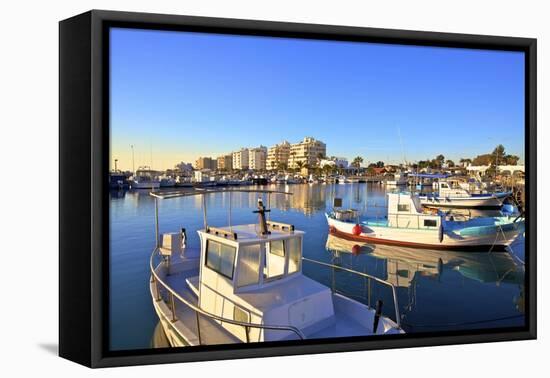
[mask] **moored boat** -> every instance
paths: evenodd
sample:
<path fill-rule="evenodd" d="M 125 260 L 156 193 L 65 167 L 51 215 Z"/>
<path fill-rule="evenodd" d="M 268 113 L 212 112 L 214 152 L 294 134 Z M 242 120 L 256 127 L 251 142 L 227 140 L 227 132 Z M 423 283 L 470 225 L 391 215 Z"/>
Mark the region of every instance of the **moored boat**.
<path fill-rule="evenodd" d="M 160 182 L 159 185 L 164 188 L 167 187 L 175 187 L 176 185 L 176 181 L 174 178 L 167 176 L 160 178 Z"/>
<path fill-rule="evenodd" d="M 113 171 L 109 172 L 109 189 L 113 190 L 117 190 L 128 189 L 129 185 L 127 178 L 125 174 L 119 171 Z"/>
<path fill-rule="evenodd" d="M 441 180 L 436 183 L 436 191 L 432 193 L 419 196 L 422 205 L 426 207 L 443 208 L 474 208 L 481 209 L 500 208 L 506 199 L 513 194 L 510 192 L 483 192 L 473 193 L 457 185 L 452 185 L 451 181 L 443 181 Z"/>
<path fill-rule="evenodd" d="M 218 190 L 195 192 L 152 192 L 155 202 L 157 243 L 150 260 L 151 275 L 150 288 L 155 310 L 171 346 L 204 345 L 285 340 L 393 334 L 404 333 L 400 326 L 399 306 L 394 285 L 360 272 L 354 273 L 392 288 L 396 321 L 381 313 L 381 300 L 375 309 L 345 296 L 302 274 L 303 261 L 325 265 L 329 264 L 303 258 L 302 253 L 304 231 L 297 230 L 291 225 L 267 220 L 263 200 L 258 200 L 259 223 L 210 227 L 205 216 L 204 229 L 198 230 L 201 245 L 196 250 L 187 245 L 186 229 L 160 236 L 158 222 L 158 200 L 200 195 L 206 207 L 205 196 L 215 193 L 226 193 L 230 199 L 233 192 L 272 194 L 290 194 L 281 192 L 238 189 L 222 191 Z M 154 262 L 160 256 L 160 263 Z"/>
<path fill-rule="evenodd" d="M 473 218 L 462 220 L 455 220 L 453 216 L 447 217 L 445 213 L 438 210 L 423 209 L 419 197 L 411 193 L 387 193 L 388 205 L 387 216 L 382 219 L 376 219 L 360 217 L 357 211 L 338 209 L 326 214 L 330 233 L 343 238 L 365 242 L 405 246 L 417 248 L 459 250 L 501 250 L 513 242 L 518 235 L 524 231 L 524 220 L 519 214 L 503 213 L 498 216 Z"/>
<path fill-rule="evenodd" d="M 408 183 L 407 173 L 398 172 L 394 174 L 393 180 L 386 180 L 385 183 L 386 186 L 391 187 L 406 186 Z"/>
<path fill-rule="evenodd" d="M 157 172 L 153 170 L 148 167 L 140 167 L 137 171 L 135 175 L 131 177 L 130 182 L 130 187 L 133 189 L 156 189 L 160 187 L 160 182 L 156 176 Z"/>

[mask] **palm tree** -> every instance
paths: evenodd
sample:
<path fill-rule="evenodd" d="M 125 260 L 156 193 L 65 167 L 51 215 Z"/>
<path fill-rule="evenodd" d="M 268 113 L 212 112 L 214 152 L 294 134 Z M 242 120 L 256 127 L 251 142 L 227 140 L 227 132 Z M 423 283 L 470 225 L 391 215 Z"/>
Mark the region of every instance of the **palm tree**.
<path fill-rule="evenodd" d="M 278 170 L 285 171 L 287 170 L 287 164 L 282 162 L 281 161 L 278 165 Z"/>
<path fill-rule="evenodd" d="M 364 161 L 362 157 L 358 156 L 356 157 L 355 157 L 351 165 L 357 169 L 355 170 L 358 170 L 363 162 Z"/>
<path fill-rule="evenodd" d="M 294 151 L 290 152 L 290 154 L 291 158 L 290 161 L 292 164 L 293 165 L 297 165 L 295 160 L 296 154 L 296 153 L 296 152 Z"/>
<path fill-rule="evenodd" d="M 353 166 L 357 168 L 359 168 L 361 164 L 364 161 L 362 157 L 358 156 L 356 157 L 355 157 L 352 163 L 352 167 Z"/>

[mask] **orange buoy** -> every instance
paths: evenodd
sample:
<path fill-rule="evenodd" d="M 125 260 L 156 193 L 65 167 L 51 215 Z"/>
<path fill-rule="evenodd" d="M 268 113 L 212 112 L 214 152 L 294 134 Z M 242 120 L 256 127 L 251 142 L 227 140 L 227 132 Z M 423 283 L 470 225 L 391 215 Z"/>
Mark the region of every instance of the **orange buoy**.
<path fill-rule="evenodd" d="M 361 234 L 362 230 L 361 226 L 358 224 L 356 224 L 352 229 L 352 234 L 356 236 L 359 236 Z"/>
<path fill-rule="evenodd" d="M 352 248 L 352 254 L 354 255 L 358 255 L 360 252 L 361 247 L 359 245 L 355 244 Z"/>

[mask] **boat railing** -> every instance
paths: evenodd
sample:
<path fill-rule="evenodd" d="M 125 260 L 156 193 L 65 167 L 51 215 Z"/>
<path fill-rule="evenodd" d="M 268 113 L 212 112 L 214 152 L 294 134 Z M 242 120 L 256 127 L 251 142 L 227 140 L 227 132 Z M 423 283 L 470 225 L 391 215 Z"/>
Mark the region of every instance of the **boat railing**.
<path fill-rule="evenodd" d="M 196 324 L 197 328 L 197 336 L 199 341 L 199 345 L 202 345 L 202 341 L 200 329 L 200 315 L 216 321 L 244 327 L 246 338 L 246 343 L 250 342 L 250 329 L 265 329 L 279 331 L 289 331 L 293 333 L 303 340 L 305 336 L 298 328 L 288 325 L 270 325 L 240 321 L 219 316 L 208 312 L 195 305 L 184 298 L 159 277 L 154 266 L 154 260 L 156 253 L 160 254 L 160 248 L 155 248 L 150 258 L 151 284 L 154 284 L 155 294 L 155 300 L 159 301 L 163 299 L 160 291 L 160 287 L 167 291 L 169 296 L 169 305 L 171 313 L 171 321 L 175 322 L 178 320 L 176 312 L 176 301 L 184 305 L 195 313 Z M 163 263 L 162 261 L 157 267 Z"/>
<path fill-rule="evenodd" d="M 354 274 L 358 276 L 363 277 L 367 279 L 369 289 L 369 293 L 370 293 L 371 281 L 374 281 L 390 288 L 392 293 L 393 302 L 395 311 L 396 325 L 397 323 L 398 328 L 401 328 L 400 316 L 400 312 L 398 303 L 397 292 L 395 286 L 391 283 L 383 280 L 379 278 L 366 273 L 361 272 L 340 266 L 333 264 L 302 257 L 302 260 L 312 263 L 339 270 Z M 370 307 L 370 294 L 367 298 L 369 307 Z"/>

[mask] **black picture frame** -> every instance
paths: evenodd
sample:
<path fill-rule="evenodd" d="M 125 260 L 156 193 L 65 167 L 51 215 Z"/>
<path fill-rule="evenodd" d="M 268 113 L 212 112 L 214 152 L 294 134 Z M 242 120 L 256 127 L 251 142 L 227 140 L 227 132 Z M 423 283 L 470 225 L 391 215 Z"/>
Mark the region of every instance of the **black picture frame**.
<path fill-rule="evenodd" d="M 93 10 L 60 22 L 59 78 L 59 187 L 59 356 L 90 367 L 147 364 L 348 351 L 535 339 L 536 335 L 536 179 L 536 39 L 338 26 L 183 16 Z M 313 39 L 356 41 L 481 49 L 521 51 L 525 53 L 525 97 L 526 231 L 526 270 L 525 279 L 526 327 L 516 328 L 448 332 L 347 339 L 313 340 L 165 349 L 153 349 L 115 352 L 108 349 L 109 247 L 108 171 L 109 167 L 109 48 L 108 29 L 113 26 L 162 30 L 196 31 L 263 36 L 277 36 Z M 80 182 L 78 191 L 74 190 L 73 182 Z"/>

